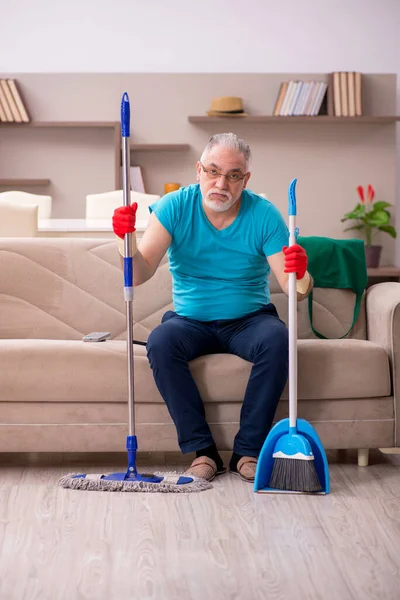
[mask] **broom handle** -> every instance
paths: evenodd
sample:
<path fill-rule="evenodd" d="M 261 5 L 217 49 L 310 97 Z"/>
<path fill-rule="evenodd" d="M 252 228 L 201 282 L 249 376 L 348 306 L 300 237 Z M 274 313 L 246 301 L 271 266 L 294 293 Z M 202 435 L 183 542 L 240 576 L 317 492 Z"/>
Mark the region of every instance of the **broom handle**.
<path fill-rule="evenodd" d="M 135 436 L 134 394 L 134 367 L 133 344 L 133 262 L 131 254 L 131 233 L 124 235 L 124 296 L 126 304 L 128 373 L 128 418 L 129 436 Z M 130 206 L 131 202 L 130 195 L 130 107 L 128 94 L 125 92 L 122 97 L 121 108 L 122 159 L 123 191 L 123 206 Z"/>
<path fill-rule="evenodd" d="M 297 416 L 297 296 L 296 283 L 297 277 L 296 273 L 289 273 L 289 302 L 288 317 L 289 339 L 289 424 L 290 428 L 296 428 Z M 294 179 L 289 186 L 289 246 L 295 245 L 297 239 L 296 222 L 296 216 L 297 210 L 296 203 L 295 188 L 297 179 Z"/>

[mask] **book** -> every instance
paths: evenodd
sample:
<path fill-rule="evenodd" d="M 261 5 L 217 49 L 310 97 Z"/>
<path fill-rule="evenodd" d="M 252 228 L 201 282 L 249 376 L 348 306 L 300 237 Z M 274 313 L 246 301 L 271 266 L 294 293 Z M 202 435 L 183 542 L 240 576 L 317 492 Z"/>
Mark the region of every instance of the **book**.
<path fill-rule="evenodd" d="M 0 84 L 0 105 L 1 105 L 6 117 L 6 122 L 12 122 L 14 121 L 12 113 L 10 108 L 5 94 L 2 86 Z"/>
<path fill-rule="evenodd" d="M 293 114 L 295 116 L 301 116 L 302 114 L 302 108 L 304 104 L 304 101 L 307 96 L 309 84 L 309 82 L 302 82 L 301 90 L 296 103 L 294 107 Z"/>
<path fill-rule="evenodd" d="M 145 188 L 142 173 L 141 167 L 139 165 L 135 165 L 130 167 L 130 172 L 131 190 L 140 192 L 145 193 Z"/>
<path fill-rule="evenodd" d="M 335 115 L 334 108 L 334 82 L 333 73 L 330 73 L 328 77 L 327 99 L 327 113 L 330 117 Z"/>
<path fill-rule="evenodd" d="M 341 103 L 340 79 L 340 75 L 339 72 L 333 72 L 333 94 L 334 114 L 335 116 L 340 117 L 342 116 Z"/>
<path fill-rule="evenodd" d="M 362 76 L 361 72 L 355 72 L 355 112 L 356 116 L 362 116 L 363 113 L 362 108 Z"/>
<path fill-rule="evenodd" d="M 350 117 L 354 117 L 356 115 L 355 94 L 355 72 L 347 72 L 348 97 L 348 112 Z"/>
<path fill-rule="evenodd" d="M 20 93 L 18 87 L 16 80 L 12 79 L 7 79 L 7 83 L 19 112 L 22 122 L 28 123 L 30 122 L 30 118 L 27 111 L 23 101 Z"/>
<path fill-rule="evenodd" d="M 311 116 L 316 116 L 320 113 L 326 93 L 328 85 L 326 82 L 318 82 L 317 93 L 314 101 L 311 108 Z"/>
<path fill-rule="evenodd" d="M 288 109 L 294 89 L 296 82 L 293 80 L 291 80 L 287 82 L 288 84 L 284 98 L 282 104 L 280 108 L 279 116 L 287 116 L 288 112 Z"/>
<path fill-rule="evenodd" d="M 347 72 L 340 72 L 340 90 L 341 104 L 341 108 L 342 116 L 345 117 L 349 116 L 348 97 Z"/>
<path fill-rule="evenodd" d="M 273 116 L 279 116 L 283 101 L 285 97 L 287 90 L 288 86 L 288 82 L 287 81 L 280 83 L 280 86 L 278 94 L 273 111 Z"/>
<path fill-rule="evenodd" d="M 1 99 L 0 102 L 0 122 L 8 122 L 8 120 L 5 111 L 1 102 Z"/>
<path fill-rule="evenodd" d="M 320 82 L 313 80 L 309 89 L 309 91 L 303 111 L 303 114 L 307 116 L 312 116 L 312 110 L 316 100 L 318 94 L 319 84 Z"/>
<path fill-rule="evenodd" d="M 295 112 L 295 109 L 299 101 L 299 97 L 300 97 L 304 82 L 302 81 L 298 81 L 297 80 L 296 85 L 291 102 L 288 108 L 288 116 L 294 116 Z"/>
<path fill-rule="evenodd" d="M 13 96 L 9 87 L 5 79 L 1 79 L 0 84 L 2 88 L 12 115 L 12 119 L 14 122 L 21 123 L 22 119 L 19 112 Z"/>
<path fill-rule="evenodd" d="M 133 165 L 135 166 L 130 166 L 129 175 L 130 187 L 131 191 L 135 191 L 143 193 L 146 193 L 145 188 L 141 167 L 138 165 Z M 123 180 L 123 169 L 121 166 L 121 183 Z"/>

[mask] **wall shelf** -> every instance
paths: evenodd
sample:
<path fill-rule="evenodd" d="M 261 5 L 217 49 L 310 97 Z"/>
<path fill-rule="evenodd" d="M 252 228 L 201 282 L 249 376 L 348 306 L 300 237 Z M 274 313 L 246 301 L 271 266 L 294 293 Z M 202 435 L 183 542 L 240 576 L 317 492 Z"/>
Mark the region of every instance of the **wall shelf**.
<path fill-rule="evenodd" d="M 27 187 L 27 186 L 31 187 L 36 186 L 41 187 L 46 186 L 50 184 L 50 179 L 37 179 L 9 178 L 5 179 L 0 179 L 0 187 L 7 186 L 15 187 L 16 186 L 23 186 Z"/>
<path fill-rule="evenodd" d="M 227 121 L 241 123 L 268 123 L 291 124 L 356 124 L 378 124 L 393 123 L 400 120 L 400 116 L 366 116 L 352 117 L 316 116 L 277 116 L 255 115 L 249 115 L 251 116 L 237 117 L 196 116 L 189 116 L 188 121 L 192 123 L 219 123 Z"/>
<path fill-rule="evenodd" d="M 119 121 L 32 121 L 29 123 L 9 123 L 1 122 L 0 127 L 11 128 L 15 129 L 20 128 L 27 129 L 48 128 L 83 129 L 81 128 L 98 129 L 110 129 L 113 135 L 114 157 L 114 183 L 115 189 L 119 189 L 121 185 L 120 166 L 121 127 Z"/>
<path fill-rule="evenodd" d="M 131 151 L 186 151 L 190 149 L 190 144 L 156 144 L 146 143 L 142 144 L 138 143 L 132 143 L 130 146 Z"/>
<path fill-rule="evenodd" d="M 367 272 L 369 277 L 387 277 L 400 278 L 400 268 L 395 266 L 389 265 L 387 266 L 375 267 L 371 267 L 367 268 Z"/>
<path fill-rule="evenodd" d="M 29 123 L 9 123 L 1 122 L 0 125 L 2 127 L 31 128 L 40 128 L 45 127 L 50 128 L 54 128 L 58 127 L 63 128 L 110 128 L 119 127 L 119 122 L 115 121 L 102 121 L 98 122 L 94 121 L 33 121 Z"/>
<path fill-rule="evenodd" d="M 29 123 L 7 123 L 1 122 L 0 127 L 6 127 L 30 129 L 41 128 L 53 128 L 80 129 L 84 128 L 111 129 L 113 132 L 114 156 L 115 189 L 120 189 L 121 185 L 120 165 L 121 163 L 121 129 L 119 121 L 33 121 Z M 176 152 L 187 151 L 191 148 L 190 144 L 172 143 L 130 143 L 130 150 L 133 152 Z M 49 185 L 49 180 L 35 180 L 21 179 L 17 180 L 7 179 L 0 180 L 0 186 L 31 185 Z"/>

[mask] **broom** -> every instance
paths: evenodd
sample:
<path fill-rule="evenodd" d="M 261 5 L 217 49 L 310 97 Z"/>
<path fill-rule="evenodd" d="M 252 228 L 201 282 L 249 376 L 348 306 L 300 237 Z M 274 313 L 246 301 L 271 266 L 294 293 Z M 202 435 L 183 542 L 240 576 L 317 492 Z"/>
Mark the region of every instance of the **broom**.
<path fill-rule="evenodd" d="M 289 332 L 289 432 L 281 436 L 276 442 L 273 454 L 274 463 L 269 484 L 270 488 L 286 491 L 305 492 L 320 492 L 322 488 L 315 466 L 313 450 L 307 438 L 299 433 L 297 429 L 297 306 L 296 273 L 289 273 L 289 316 L 288 320 Z M 295 190 L 297 179 L 293 179 L 289 188 L 289 246 L 294 245 L 297 239 L 298 231 L 296 227 L 296 199 Z"/>

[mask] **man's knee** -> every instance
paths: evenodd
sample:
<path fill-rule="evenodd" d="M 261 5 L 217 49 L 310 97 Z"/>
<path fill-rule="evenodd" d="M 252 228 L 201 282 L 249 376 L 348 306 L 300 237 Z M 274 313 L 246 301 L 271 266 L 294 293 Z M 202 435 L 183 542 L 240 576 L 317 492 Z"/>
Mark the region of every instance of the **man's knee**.
<path fill-rule="evenodd" d="M 167 328 L 164 324 L 160 324 L 150 332 L 146 346 L 147 353 L 150 363 L 151 364 L 156 361 L 169 359 L 174 353 L 173 351 L 174 347 L 171 337 L 168 333 Z"/>
<path fill-rule="evenodd" d="M 177 322 L 173 319 L 168 319 L 156 327 L 150 334 L 146 345 L 147 353 L 150 362 L 167 363 L 179 358 L 187 360 L 187 353 L 185 341 L 185 329 L 180 322 Z"/>
<path fill-rule="evenodd" d="M 269 335 L 264 337 L 260 340 L 258 356 L 264 356 L 271 357 L 271 355 L 278 361 L 283 361 L 287 360 L 289 343 L 288 338 L 288 332 L 287 327 L 284 326 L 277 328 Z"/>

